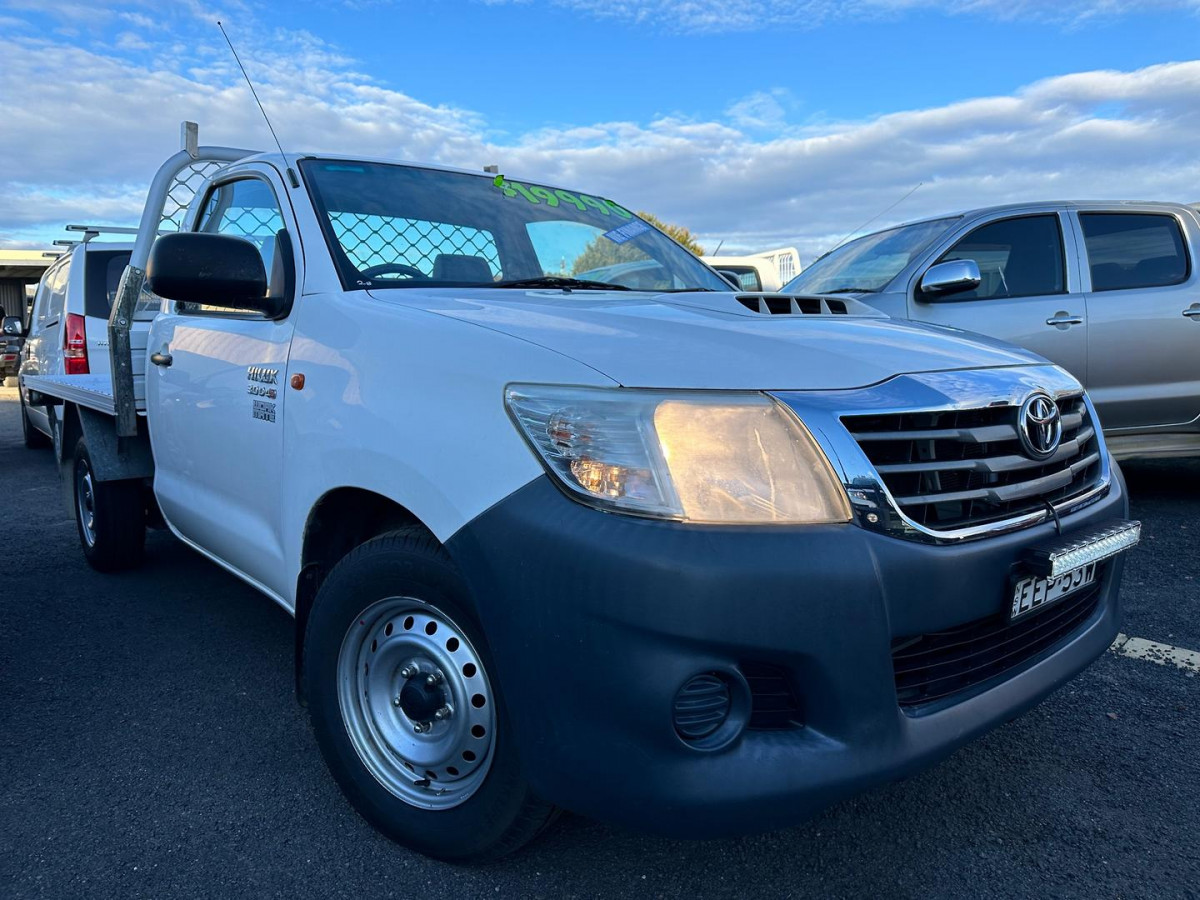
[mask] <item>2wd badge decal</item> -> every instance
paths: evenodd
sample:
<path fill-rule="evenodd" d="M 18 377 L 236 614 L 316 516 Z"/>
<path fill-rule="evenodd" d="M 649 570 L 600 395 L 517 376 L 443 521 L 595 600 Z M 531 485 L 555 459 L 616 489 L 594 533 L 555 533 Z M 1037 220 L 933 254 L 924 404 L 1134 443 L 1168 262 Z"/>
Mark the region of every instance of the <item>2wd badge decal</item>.
<path fill-rule="evenodd" d="M 247 392 L 252 398 L 252 415 L 254 419 L 274 423 L 276 419 L 276 410 L 277 388 L 279 372 L 278 368 L 258 366 L 250 366 L 247 371 Z"/>

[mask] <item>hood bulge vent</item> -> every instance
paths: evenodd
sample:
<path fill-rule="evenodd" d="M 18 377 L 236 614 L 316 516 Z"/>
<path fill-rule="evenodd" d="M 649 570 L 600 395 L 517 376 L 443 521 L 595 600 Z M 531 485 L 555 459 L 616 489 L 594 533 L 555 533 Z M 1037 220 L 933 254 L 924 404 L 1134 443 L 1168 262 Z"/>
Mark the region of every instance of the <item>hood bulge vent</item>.
<path fill-rule="evenodd" d="M 754 294 L 752 295 L 738 295 L 736 300 L 754 313 L 776 315 L 849 315 L 846 301 L 821 297 L 794 296 L 775 294 Z"/>

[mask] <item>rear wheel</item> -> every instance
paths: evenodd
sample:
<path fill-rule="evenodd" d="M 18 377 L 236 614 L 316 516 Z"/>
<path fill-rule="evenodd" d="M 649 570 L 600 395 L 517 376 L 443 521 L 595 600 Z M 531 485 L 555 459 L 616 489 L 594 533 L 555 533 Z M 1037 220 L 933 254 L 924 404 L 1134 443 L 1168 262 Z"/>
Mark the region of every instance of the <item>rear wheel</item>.
<path fill-rule="evenodd" d="M 440 545 L 425 532 L 405 530 L 371 540 L 339 562 L 321 588 L 307 623 L 304 657 L 305 690 L 316 736 L 328 767 L 352 805 L 378 829 L 396 841 L 432 857 L 459 862 L 479 862 L 498 858 L 519 848 L 553 820 L 555 809 L 534 796 L 521 776 L 519 762 L 483 635 L 466 604 L 464 584 Z"/>
<path fill-rule="evenodd" d="M 143 485 L 137 480 L 97 482 L 85 441 L 82 437 L 76 444 L 73 469 L 74 505 L 78 533 L 85 558 L 93 568 L 105 572 L 131 568 L 140 564 L 143 559 L 146 527 Z"/>
<path fill-rule="evenodd" d="M 33 426 L 29 420 L 27 408 L 22 396 L 20 404 L 20 408 L 23 438 L 25 446 L 30 449 L 40 449 L 48 447 L 51 443 L 50 438 Z"/>

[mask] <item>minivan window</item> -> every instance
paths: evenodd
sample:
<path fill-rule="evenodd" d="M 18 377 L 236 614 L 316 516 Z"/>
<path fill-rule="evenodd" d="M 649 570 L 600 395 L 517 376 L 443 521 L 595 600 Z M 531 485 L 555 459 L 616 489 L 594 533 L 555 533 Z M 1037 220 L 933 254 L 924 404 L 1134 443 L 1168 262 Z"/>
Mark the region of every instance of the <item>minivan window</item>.
<path fill-rule="evenodd" d="M 1081 213 L 1079 217 L 1083 231 L 1091 275 L 1093 291 L 1103 291 L 1164 286 L 1182 283 L 1189 275 L 1189 260 L 1178 221 L 1173 216 L 1158 214 Z"/>
<path fill-rule="evenodd" d="M 61 319 L 64 310 L 67 284 L 67 276 L 70 263 L 69 257 L 47 273 L 43 289 L 46 293 L 44 304 L 38 320 L 39 327 L 53 324 Z"/>
<path fill-rule="evenodd" d="M 989 223 L 971 231 L 942 256 L 939 262 L 968 259 L 976 261 L 980 271 L 981 281 L 979 288 L 954 294 L 955 299 L 1015 298 L 1065 293 L 1065 263 L 1060 223 L 1056 213 L 1006 219 Z"/>
<path fill-rule="evenodd" d="M 33 319 L 35 328 L 39 330 L 43 327 L 48 318 L 49 302 L 51 291 L 51 285 L 58 270 L 52 266 L 42 276 L 35 295 Z"/>
<path fill-rule="evenodd" d="M 86 259 L 85 291 L 84 302 L 86 316 L 107 320 L 115 301 L 121 277 L 131 258 L 131 251 L 93 251 L 88 252 Z M 135 319 L 152 319 L 159 309 L 159 300 L 145 288 L 133 315 Z"/>

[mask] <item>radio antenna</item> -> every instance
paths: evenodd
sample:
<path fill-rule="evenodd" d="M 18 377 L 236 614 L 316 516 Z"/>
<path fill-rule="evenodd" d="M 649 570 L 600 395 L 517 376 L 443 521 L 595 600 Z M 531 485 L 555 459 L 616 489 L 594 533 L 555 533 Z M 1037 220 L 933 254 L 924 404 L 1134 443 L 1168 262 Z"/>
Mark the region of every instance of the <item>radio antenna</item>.
<path fill-rule="evenodd" d="M 833 247 L 829 250 L 822 253 L 818 259 L 831 253 L 845 243 L 848 239 L 879 218 L 897 206 L 918 190 L 924 183 L 920 182 L 899 199 L 848 233 Z"/>
<path fill-rule="evenodd" d="M 286 166 L 286 156 L 277 135 L 253 84 L 232 43 L 221 21 L 217 20 L 218 26 L 246 82 L 250 89 L 277 147 Z M 300 184 L 296 174 L 291 167 L 287 166 L 287 174 L 293 188 L 299 188 Z"/>

